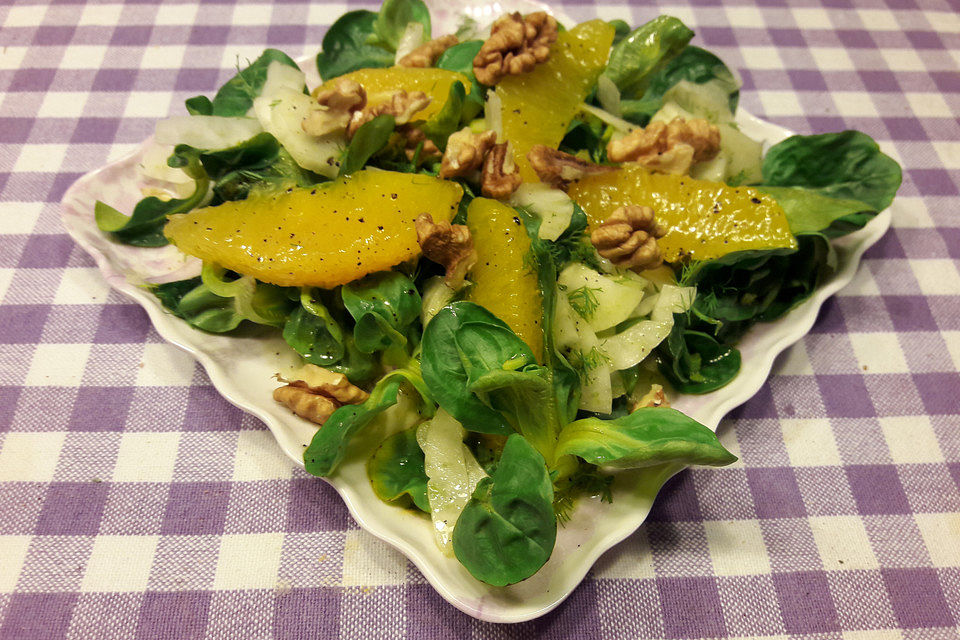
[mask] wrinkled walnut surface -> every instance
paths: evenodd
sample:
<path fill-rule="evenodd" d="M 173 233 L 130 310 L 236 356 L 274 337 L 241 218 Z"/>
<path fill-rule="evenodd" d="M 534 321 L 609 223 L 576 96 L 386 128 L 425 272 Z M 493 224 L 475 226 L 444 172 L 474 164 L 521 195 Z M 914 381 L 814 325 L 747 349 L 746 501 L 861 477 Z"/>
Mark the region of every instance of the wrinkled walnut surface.
<path fill-rule="evenodd" d="M 591 241 L 602 257 L 609 259 L 617 266 L 637 271 L 659 267 L 664 261 L 655 240 L 665 235 L 665 229 L 656 223 L 654 212 L 649 206 L 628 205 L 617 209 L 590 234 Z"/>
<path fill-rule="evenodd" d="M 507 75 L 517 75 L 531 71 L 539 63 L 546 61 L 550 54 L 550 45 L 557 40 L 558 30 L 556 19 L 544 12 L 536 12 L 523 17 L 519 12 L 501 16 L 492 26 L 490 36 L 484 43 L 473 61 L 473 70 L 478 81 L 489 86 L 495 85 Z"/>
<path fill-rule="evenodd" d="M 403 138 L 404 144 L 404 151 L 408 160 L 413 160 L 418 146 L 422 143 L 419 156 L 419 160 L 435 159 L 441 155 L 439 149 L 434 142 L 427 138 L 426 135 L 420 128 L 410 124 L 397 127 L 396 132 Z"/>
<path fill-rule="evenodd" d="M 346 129 L 354 113 L 363 109 L 366 104 L 366 92 L 360 84 L 353 80 L 346 78 L 340 78 L 335 83 L 333 87 L 320 92 L 315 97 L 316 102 L 325 109 L 312 111 L 301 123 L 302 129 L 308 134 L 316 137 L 320 137 Z"/>
<path fill-rule="evenodd" d="M 432 40 L 418 47 L 402 58 L 397 62 L 397 66 L 423 68 L 432 67 L 441 54 L 448 49 L 458 43 L 458 39 L 456 35 L 448 34 Z"/>
<path fill-rule="evenodd" d="M 522 181 L 506 142 L 491 146 L 484 160 L 481 181 L 481 191 L 484 196 L 503 200 L 513 194 L 520 185 Z"/>
<path fill-rule="evenodd" d="M 378 105 L 368 106 L 361 110 L 354 111 L 347 128 L 347 135 L 350 139 L 362 125 L 381 115 L 392 115 L 397 125 L 403 125 L 410 121 L 414 115 L 425 108 L 431 101 L 431 97 L 421 91 L 417 91 L 409 93 L 404 90 L 400 90 L 393 94 L 390 99 Z"/>
<path fill-rule="evenodd" d="M 415 221 L 418 242 L 425 257 L 445 267 L 445 283 L 455 291 L 461 287 L 467 272 L 474 266 L 478 258 L 469 228 L 464 225 L 453 225 L 448 222 L 435 222 L 430 214 L 424 212 Z"/>
<path fill-rule="evenodd" d="M 544 145 L 534 145 L 527 154 L 528 161 L 542 182 L 556 188 L 565 190 L 569 183 L 591 174 L 608 172 L 616 168 L 596 164 L 583 160 L 572 155 Z"/>
<path fill-rule="evenodd" d="M 358 404 L 363 402 L 369 397 L 368 393 L 349 382 L 346 376 L 312 364 L 307 364 L 296 372 L 290 380 L 277 375 L 278 380 L 287 384 L 274 390 L 273 395 L 274 400 L 286 406 L 297 415 L 318 424 L 322 425 L 336 409 L 345 404 Z"/>
<path fill-rule="evenodd" d="M 481 167 L 485 156 L 496 142 L 496 133 L 492 131 L 485 131 L 479 134 L 474 134 L 468 126 L 452 134 L 448 138 L 446 147 L 442 159 L 439 177 L 443 179 L 467 176 Z"/>
<path fill-rule="evenodd" d="M 720 133 L 718 127 L 703 119 L 684 120 L 678 117 L 668 123 L 658 122 L 651 123 L 646 127 L 633 130 L 626 136 L 618 140 L 611 140 L 607 146 L 607 158 L 614 162 L 636 161 L 653 171 L 677 175 L 688 174 L 691 166 L 696 163 L 714 158 L 720 150 Z"/>

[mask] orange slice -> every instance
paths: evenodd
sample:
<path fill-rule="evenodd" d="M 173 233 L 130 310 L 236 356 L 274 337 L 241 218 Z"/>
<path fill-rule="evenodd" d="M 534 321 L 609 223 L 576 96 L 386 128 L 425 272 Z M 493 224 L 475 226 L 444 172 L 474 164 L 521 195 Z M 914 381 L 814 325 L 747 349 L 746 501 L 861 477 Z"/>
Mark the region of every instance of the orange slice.
<path fill-rule="evenodd" d="M 286 286 L 313 286 L 329 288 L 352 281 L 370 273 L 389 269 L 420 254 L 414 220 L 422 213 L 430 213 L 435 221 L 449 221 L 457 211 L 463 189 L 456 183 L 422 175 L 368 169 L 314 188 L 295 189 L 271 195 L 255 195 L 245 200 L 226 203 L 171 217 L 163 233 L 183 252 L 266 282 Z"/>
<path fill-rule="evenodd" d="M 570 185 L 569 194 L 586 212 L 591 228 L 600 223 L 618 207 L 632 204 L 649 206 L 654 209 L 658 221 L 668 229 L 666 235 L 657 242 L 667 262 L 677 262 L 681 257 L 699 260 L 716 258 L 733 251 L 796 247 L 796 243 L 782 208 L 772 197 L 749 187 L 731 187 L 720 183 L 681 176 L 652 173 L 635 163 L 625 163 L 618 171 L 589 176 Z"/>
<path fill-rule="evenodd" d="M 592 20 L 560 33 L 551 48 L 550 58 L 529 73 L 506 77 L 497 86 L 496 91 L 502 103 L 503 139 L 510 142 L 520 174 L 525 182 L 540 181 L 526 159 L 526 154 L 534 145 L 541 144 L 557 149 L 569 125 L 605 67 L 615 32 L 614 28 L 601 20 Z"/>
<path fill-rule="evenodd" d="M 473 237 L 479 259 L 467 278 L 473 283 L 466 298 L 482 306 L 502 320 L 528 345 L 540 360 L 543 338 L 542 323 L 542 300 L 536 275 L 527 257 L 530 251 L 530 241 L 523 223 L 512 208 L 496 200 L 477 197 L 470 203 L 467 214 L 467 224 Z"/>

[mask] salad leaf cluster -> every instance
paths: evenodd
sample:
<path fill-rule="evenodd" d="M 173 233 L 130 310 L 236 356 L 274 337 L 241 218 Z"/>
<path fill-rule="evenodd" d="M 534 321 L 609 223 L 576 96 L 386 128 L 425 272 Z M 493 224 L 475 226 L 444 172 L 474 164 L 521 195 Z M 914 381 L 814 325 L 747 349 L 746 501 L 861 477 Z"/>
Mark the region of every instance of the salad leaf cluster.
<path fill-rule="evenodd" d="M 838 133 L 791 137 L 769 149 L 762 164 L 763 183 L 757 187 L 775 198 L 782 206 L 799 246 L 794 250 L 779 249 L 730 253 L 718 259 L 690 265 L 684 276 L 685 283 L 697 286 L 698 294 L 691 311 L 676 317 L 674 329 L 658 350 L 661 371 L 681 393 L 705 393 L 720 388 L 738 375 L 741 359 L 734 345 L 754 323 L 775 321 L 810 297 L 830 271 L 833 256 L 830 240 L 858 230 L 891 203 L 901 181 L 901 168 L 868 136 L 855 130 Z"/>

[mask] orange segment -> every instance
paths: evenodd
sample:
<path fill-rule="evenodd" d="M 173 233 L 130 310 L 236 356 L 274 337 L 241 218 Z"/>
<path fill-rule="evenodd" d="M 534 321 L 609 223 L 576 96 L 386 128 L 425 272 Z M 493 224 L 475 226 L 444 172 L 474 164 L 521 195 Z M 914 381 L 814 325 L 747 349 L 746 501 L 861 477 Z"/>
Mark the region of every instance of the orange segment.
<path fill-rule="evenodd" d="M 720 183 L 682 176 L 651 173 L 636 163 L 626 163 L 618 171 L 589 176 L 570 185 L 569 194 L 586 212 L 591 227 L 596 226 L 618 207 L 632 204 L 649 206 L 654 209 L 658 221 L 669 230 L 658 243 L 667 262 L 675 262 L 682 256 L 699 260 L 716 258 L 733 251 L 790 247 L 796 247 L 796 239 L 791 233 L 784 211 L 772 197 L 749 187 L 730 187 Z"/>
<path fill-rule="evenodd" d="M 329 288 L 352 281 L 370 273 L 388 269 L 420 254 L 414 221 L 422 212 L 430 213 L 436 221 L 449 221 L 457 211 L 463 189 L 456 183 L 422 175 L 368 169 L 334 181 L 322 187 L 296 189 L 271 195 L 260 195 L 171 217 L 163 232 L 183 252 L 266 282 L 287 286 L 314 286 Z"/>
<path fill-rule="evenodd" d="M 397 91 L 404 90 L 408 92 L 422 91 L 432 98 L 430 104 L 415 115 L 414 120 L 427 119 L 441 110 L 447 99 L 450 88 L 454 82 L 459 81 L 463 84 L 468 94 L 472 85 L 470 79 L 462 73 L 443 69 L 425 68 L 392 67 L 388 68 L 364 68 L 338 77 L 314 89 L 311 95 L 316 96 L 319 92 L 331 87 L 341 78 L 351 79 L 359 83 L 367 93 L 367 104 L 373 106 L 385 102 Z"/>
<path fill-rule="evenodd" d="M 522 339 L 526 342 L 538 359 L 541 358 L 543 337 L 542 326 L 542 300 L 536 275 L 527 257 L 530 251 L 530 241 L 523 223 L 512 208 L 493 199 L 477 198 L 470 203 L 467 214 L 467 224 L 471 232 L 478 255 L 478 260 L 468 277 L 473 284 L 468 293 L 467 299 L 481 305 L 506 323 Z"/>
<path fill-rule="evenodd" d="M 560 33 L 551 50 L 550 58 L 529 73 L 506 77 L 497 86 L 496 91 L 502 102 L 503 139 L 511 142 L 516 163 L 523 181 L 539 181 L 526 159 L 526 153 L 537 143 L 557 148 L 569 125 L 605 67 L 615 31 L 612 26 L 600 20 L 592 20 Z"/>

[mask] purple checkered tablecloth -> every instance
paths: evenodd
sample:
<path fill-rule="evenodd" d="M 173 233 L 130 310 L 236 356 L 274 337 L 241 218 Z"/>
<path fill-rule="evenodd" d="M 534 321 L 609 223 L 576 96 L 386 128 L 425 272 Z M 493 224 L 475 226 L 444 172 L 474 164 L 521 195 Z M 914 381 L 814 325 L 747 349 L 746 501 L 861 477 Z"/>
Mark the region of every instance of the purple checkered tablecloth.
<path fill-rule="evenodd" d="M 444 603 L 407 559 L 358 528 L 333 490 L 292 466 L 260 423 L 223 401 L 193 359 L 161 340 L 140 308 L 108 288 L 91 259 L 63 232 L 58 201 L 74 179 L 128 152 L 151 133 L 155 119 L 183 111 L 182 99 L 214 89 L 231 74 L 237 56 L 253 58 L 268 44 L 296 56 L 314 53 L 331 19 L 361 3 L 299 2 L 20 2 L 6 0 L 0 8 L 0 529 L 0 639 L 368 638 L 960 638 L 960 123 L 960 4 L 955 0 L 800 0 L 787 9 L 775 0 L 562 5 L 575 18 L 623 18 L 636 25 L 663 11 L 679 16 L 698 31 L 697 43 L 718 53 L 743 76 L 742 106 L 757 115 L 805 134 L 854 128 L 870 133 L 906 169 L 892 232 L 868 252 L 853 283 L 825 306 L 813 331 L 778 360 L 768 384 L 720 425 L 721 441 L 741 458 L 731 468 L 686 470 L 667 485 L 645 526 L 601 558 L 582 585 L 555 612 L 531 623 L 499 627 L 471 619 Z"/>

